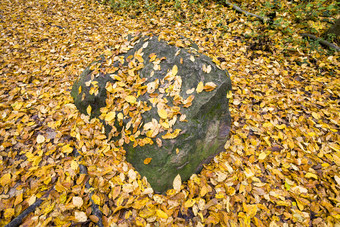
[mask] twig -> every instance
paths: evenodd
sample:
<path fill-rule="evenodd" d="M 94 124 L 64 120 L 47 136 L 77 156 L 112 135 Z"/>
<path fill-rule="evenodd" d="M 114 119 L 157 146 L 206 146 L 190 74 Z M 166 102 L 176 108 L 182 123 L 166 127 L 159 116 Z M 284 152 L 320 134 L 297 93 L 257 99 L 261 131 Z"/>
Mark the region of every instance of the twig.
<path fill-rule="evenodd" d="M 303 37 L 306 37 L 311 38 L 326 46 L 329 46 L 327 47 L 332 48 L 338 51 L 340 51 L 340 47 L 338 47 L 338 46 L 323 39 L 317 37 L 313 35 L 305 33 L 304 33 L 299 34 Z"/>
<path fill-rule="evenodd" d="M 231 7 L 238 12 L 241 13 L 245 14 L 247 16 L 252 16 L 257 18 L 264 23 L 268 20 L 267 19 L 258 15 L 251 13 L 247 11 L 241 9 L 241 8 L 234 4 L 230 3 L 226 1 L 224 2 L 227 6 Z"/>
<path fill-rule="evenodd" d="M 21 225 L 23 221 L 23 219 L 27 217 L 31 212 L 35 211 L 36 208 L 41 205 L 41 204 L 44 200 L 44 198 L 46 198 L 54 188 L 54 186 L 46 192 L 41 198 L 37 200 L 20 214 L 4 227 L 17 227 Z"/>
<path fill-rule="evenodd" d="M 99 218 L 98 222 L 95 224 L 100 227 L 104 227 L 102 217 L 102 213 L 99 209 L 98 205 L 94 203 L 94 202 L 92 199 L 93 192 L 90 192 L 89 198 L 91 202 L 92 214 Z M 88 174 L 88 172 L 86 166 L 79 164 L 79 172 L 82 174 Z M 82 155 L 78 152 L 76 148 L 73 148 L 73 154 L 76 158 L 77 157 Z M 91 186 L 89 182 L 89 180 L 88 179 L 85 185 L 86 188 L 89 189 L 91 188 Z"/>

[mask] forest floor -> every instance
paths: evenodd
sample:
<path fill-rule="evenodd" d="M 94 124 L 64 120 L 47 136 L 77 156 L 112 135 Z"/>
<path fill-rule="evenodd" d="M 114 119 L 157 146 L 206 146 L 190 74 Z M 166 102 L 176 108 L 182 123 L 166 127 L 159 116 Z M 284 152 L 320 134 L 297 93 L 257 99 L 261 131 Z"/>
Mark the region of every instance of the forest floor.
<path fill-rule="evenodd" d="M 196 5 L 179 1 L 151 7 L 147 10 L 119 12 L 99 3 L 82 0 L 1 0 L 0 9 L 0 226 L 7 224 L 45 194 L 42 203 L 23 220 L 24 226 L 61 226 L 94 225 L 99 222 L 108 225 L 115 223 L 120 226 L 161 226 L 175 224 L 179 226 L 240 226 L 340 226 L 340 110 L 339 103 L 340 87 L 339 54 L 303 40 L 298 34 L 304 29 L 293 19 L 289 12 L 279 11 L 277 17 L 286 19 L 275 23 L 272 28 L 227 7 L 223 7 L 208 1 Z M 84 69 L 101 54 L 116 55 L 128 34 L 152 32 L 175 42 L 182 35 L 197 43 L 201 52 L 213 58 L 218 65 L 230 73 L 233 88 L 229 106 L 232 118 L 232 131 L 224 151 L 205 166 L 201 173 L 182 183 L 180 192 L 170 190 L 164 195 L 154 194 L 148 185 L 125 159 L 123 149 L 107 140 L 98 121 L 86 123 L 73 104 L 70 92 L 73 83 Z M 326 29 L 323 22 L 309 22 L 320 33 Z M 93 213 L 91 203 L 97 204 L 103 215 L 101 219 Z M 280 7 L 289 9 L 296 2 L 284 1 Z M 73 146 L 82 153 L 81 159 L 72 155 Z M 249 3 L 246 7 L 254 13 L 260 13 Z M 87 167 L 88 175 L 80 172 L 80 165 Z M 90 190 L 84 186 L 87 179 L 91 186 Z"/>

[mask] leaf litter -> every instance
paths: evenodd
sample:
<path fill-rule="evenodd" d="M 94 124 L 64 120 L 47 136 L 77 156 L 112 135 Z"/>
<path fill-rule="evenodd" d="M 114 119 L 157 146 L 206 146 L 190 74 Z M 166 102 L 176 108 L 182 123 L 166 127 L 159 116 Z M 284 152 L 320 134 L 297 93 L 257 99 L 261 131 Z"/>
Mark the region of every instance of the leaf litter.
<path fill-rule="evenodd" d="M 4 0 L 0 7 L 1 49 L 0 72 L 0 117 L 0 225 L 5 225 L 47 192 L 51 190 L 40 206 L 24 219 L 24 225 L 68 225 L 89 221 L 93 227 L 99 220 L 92 212 L 91 200 L 98 205 L 103 217 L 103 225 L 170 225 L 174 223 L 179 226 L 195 225 L 260 226 L 337 226 L 340 222 L 340 206 L 339 83 L 338 54 L 330 55 L 303 49 L 293 43 L 284 43 L 285 36 L 282 32 L 270 35 L 273 51 L 250 49 L 244 35 L 261 26 L 225 7 L 217 7 L 212 2 L 196 8 L 185 2 L 181 3 L 182 16 L 170 3 L 160 7 L 159 12 L 150 15 L 146 12 L 136 19 L 112 13 L 108 7 L 89 1 L 15 1 Z M 223 69 L 227 69 L 232 76 L 233 92 L 227 94 L 233 122 L 231 136 L 225 146 L 226 151 L 215 157 L 211 163 L 205 166 L 200 174 L 194 174 L 187 183 L 181 182 L 180 175 L 175 178 L 173 188 L 163 195 L 155 194 L 145 178 L 141 178 L 125 160 L 125 152 L 120 145 L 109 142 L 102 130 L 102 126 L 97 119 L 90 119 L 77 111 L 69 94 L 73 83 L 82 70 L 103 53 L 111 60 L 130 49 L 123 34 L 147 32 L 151 31 L 176 46 L 186 46 L 178 34 L 188 37 L 199 45 L 199 51 L 208 55 Z M 198 86 L 186 92 L 190 95 L 183 107 L 190 107 L 196 93 L 213 89 L 217 85 L 202 81 Z M 106 121 L 123 120 L 126 113 L 109 111 L 103 116 Z M 128 94 L 120 101 L 136 105 L 139 98 L 134 94 Z M 158 114 L 165 121 L 171 113 L 161 105 Z M 159 70 L 160 56 L 149 56 L 154 63 L 154 70 Z M 172 18 L 179 16 L 193 18 L 183 23 Z M 73 146 L 81 153 L 82 159 L 72 156 Z M 151 93 L 157 88 L 157 82 L 144 88 Z M 174 138 L 179 130 L 166 133 L 165 138 Z M 227 32 L 216 24 L 229 22 Z M 80 172 L 80 165 L 87 166 L 88 174 Z M 96 84 L 90 84 L 92 93 L 96 94 Z M 139 52 L 135 57 L 139 63 L 143 62 Z M 172 76 L 177 76 L 177 66 L 172 69 Z M 207 73 L 213 68 L 206 65 L 203 70 Z M 160 124 L 156 119 L 149 127 Z M 153 160 L 147 159 L 143 162 L 150 165 Z M 92 187 L 84 187 L 87 180 Z M 129 71 L 128 75 L 134 75 L 135 71 Z M 224 22 L 218 20 L 223 14 Z M 182 114 L 179 119 L 186 120 Z"/>

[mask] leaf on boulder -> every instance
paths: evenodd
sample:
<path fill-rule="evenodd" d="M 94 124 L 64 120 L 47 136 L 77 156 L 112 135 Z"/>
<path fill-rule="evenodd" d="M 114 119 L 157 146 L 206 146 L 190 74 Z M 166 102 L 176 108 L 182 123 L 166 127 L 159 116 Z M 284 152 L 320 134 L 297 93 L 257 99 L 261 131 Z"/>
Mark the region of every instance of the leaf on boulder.
<path fill-rule="evenodd" d="M 146 165 L 150 163 L 152 159 L 153 158 L 147 158 L 145 159 L 144 160 L 144 164 Z"/>
<path fill-rule="evenodd" d="M 173 188 L 178 192 L 179 192 L 182 184 L 181 180 L 181 176 L 178 174 L 174 179 L 173 184 Z"/>

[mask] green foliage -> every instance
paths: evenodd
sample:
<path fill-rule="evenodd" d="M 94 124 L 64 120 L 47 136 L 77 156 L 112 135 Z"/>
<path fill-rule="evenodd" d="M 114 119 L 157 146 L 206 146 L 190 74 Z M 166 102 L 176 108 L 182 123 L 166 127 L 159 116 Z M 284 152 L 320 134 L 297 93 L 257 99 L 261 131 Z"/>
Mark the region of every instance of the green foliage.
<path fill-rule="evenodd" d="M 125 10 L 129 9 L 134 8 L 134 9 L 139 6 L 139 1 L 137 0 L 106 0 L 102 3 L 106 4 L 108 3 L 114 11 L 115 10 Z"/>

